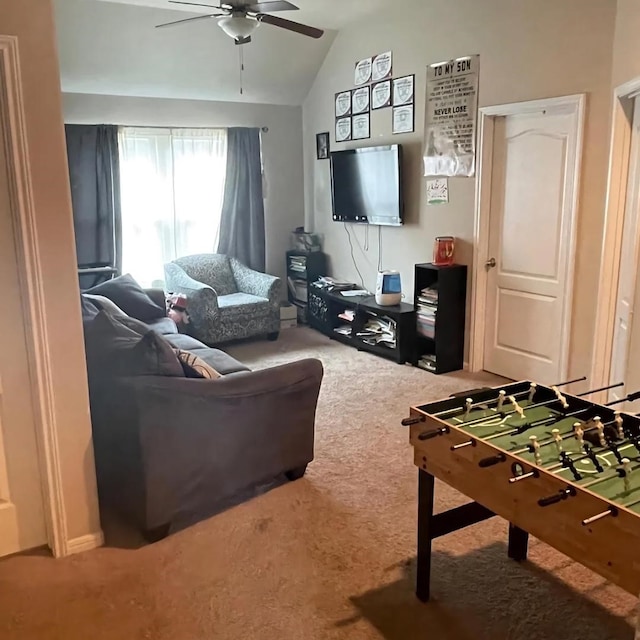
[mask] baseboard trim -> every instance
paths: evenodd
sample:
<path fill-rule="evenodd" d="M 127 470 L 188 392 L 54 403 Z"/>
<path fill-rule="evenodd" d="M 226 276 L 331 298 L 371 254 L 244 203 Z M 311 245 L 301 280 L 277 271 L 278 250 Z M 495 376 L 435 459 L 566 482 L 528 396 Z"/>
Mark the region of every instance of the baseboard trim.
<path fill-rule="evenodd" d="M 104 545 L 104 535 L 102 531 L 99 531 L 72 539 L 67 542 L 67 555 L 71 555 L 95 549 Z"/>

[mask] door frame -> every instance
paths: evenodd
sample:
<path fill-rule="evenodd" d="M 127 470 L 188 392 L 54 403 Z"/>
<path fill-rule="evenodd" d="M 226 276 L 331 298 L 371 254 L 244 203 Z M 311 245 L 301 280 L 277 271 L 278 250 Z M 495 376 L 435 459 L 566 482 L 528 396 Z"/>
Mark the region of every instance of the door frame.
<path fill-rule="evenodd" d="M 54 394 L 51 375 L 51 357 L 45 319 L 46 311 L 32 188 L 19 59 L 18 37 L 0 35 L 0 75 L 5 81 L 4 89 L 0 84 L 0 123 L 5 135 L 5 150 L 7 165 L 13 226 L 20 285 L 24 294 L 21 301 L 24 314 L 32 393 L 38 454 L 38 464 L 40 471 L 45 519 L 49 547 L 56 558 L 67 555 L 73 551 L 68 539 L 60 460 L 59 441 L 54 410 Z"/>
<path fill-rule="evenodd" d="M 586 100 L 585 93 L 485 107 L 479 108 L 478 162 L 474 219 L 473 260 L 470 309 L 471 317 L 469 355 L 469 369 L 474 372 L 482 371 L 484 362 L 484 343 L 486 319 L 487 272 L 483 265 L 488 258 L 490 213 L 491 209 L 491 184 L 493 172 L 493 143 L 495 118 L 514 115 L 526 115 L 545 109 L 568 107 L 573 110 L 574 124 L 571 134 L 576 150 L 574 166 L 568 172 L 571 190 L 569 248 L 566 277 L 568 283 L 563 306 L 561 337 L 562 346 L 560 359 L 561 377 L 566 378 L 568 370 L 569 348 L 571 326 L 577 232 L 576 223 L 579 199 Z"/>
<path fill-rule="evenodd" d="M 620 260 L 609 261 L 605 258 L 609 255 L 620 255 L 625 214 L 630 163 L 633 100 L 640 92 L 640 76 L 614 88 L 613 95 L 612 126 L 610 140 L 609 166 L 602 246 L 600 260 L 600 270 L 591 375 L 591 386 L 600 387 L 609 384 L 620 271 Z M 597 401 L 604 399 L 604 394 L 599 394 L 591 399 Z"/>

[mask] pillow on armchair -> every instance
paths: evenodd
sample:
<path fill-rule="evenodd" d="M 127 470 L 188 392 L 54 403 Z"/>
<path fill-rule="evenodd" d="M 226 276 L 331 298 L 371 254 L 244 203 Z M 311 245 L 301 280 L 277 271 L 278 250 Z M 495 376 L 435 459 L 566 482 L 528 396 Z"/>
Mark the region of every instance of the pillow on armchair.
<path fill-rule="evenodd" d="M 100 284 L 85 291 L 83 293 L 103 296 L 109 299 L 128 315 L 144 322 L 149 322 L 165 317 L 167 311 L 156 304 L 140 286 L 130 274 L 126 274 Z"/>

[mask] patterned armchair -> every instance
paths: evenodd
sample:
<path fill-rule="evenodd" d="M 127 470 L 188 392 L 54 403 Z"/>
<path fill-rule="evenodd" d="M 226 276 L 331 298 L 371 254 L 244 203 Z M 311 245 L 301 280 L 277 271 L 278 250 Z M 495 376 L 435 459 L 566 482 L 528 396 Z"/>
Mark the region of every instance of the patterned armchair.
<path fill-rule="evenodd" d="M 277 339 L 280 325 L 280 307 L 282 292 L 282 283 L 280 279 L 248 268 L 235 259 L 221 254 L 200 254 L 180 258 L 164 266 L 167 292 L 184 293 L 188 298 L 188 311 L 190 319 L 187 329 L 194 337 L 207 344 L 215 344 L 237 339 L 266 335 L 272 340 Z"/>

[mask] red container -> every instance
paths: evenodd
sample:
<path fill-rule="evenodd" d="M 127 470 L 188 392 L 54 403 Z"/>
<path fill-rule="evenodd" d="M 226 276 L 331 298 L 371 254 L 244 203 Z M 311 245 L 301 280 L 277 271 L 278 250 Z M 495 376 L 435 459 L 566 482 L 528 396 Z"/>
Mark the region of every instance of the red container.
<path fill-rule="evenodd" d="M 444 236 L 440 237 L 436 237 L 434 245 L 433 263 L 438 266 L 448 266 L 453 264 L 455 242 L 455 238 L 451 236 Z"/>

